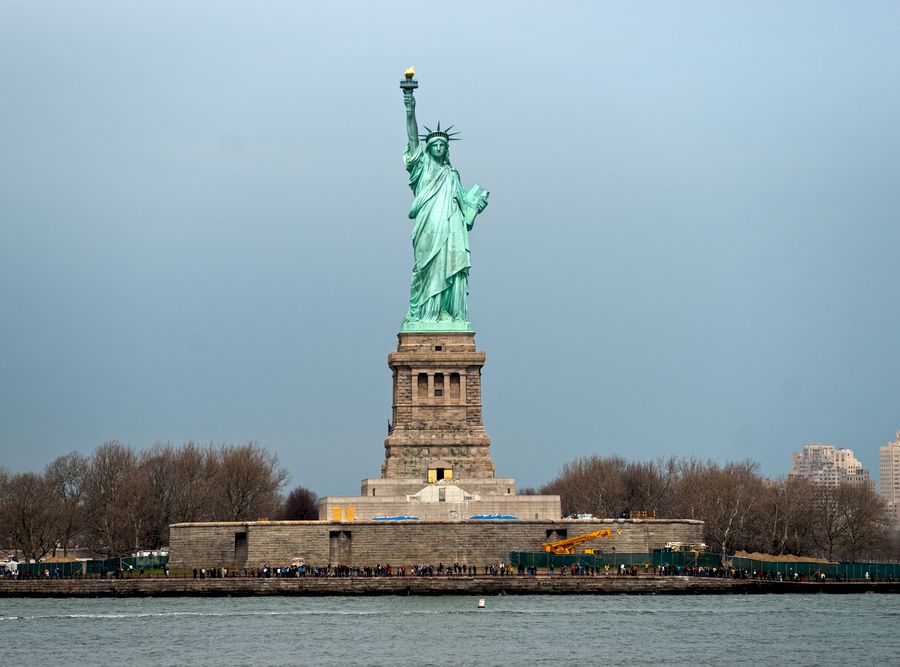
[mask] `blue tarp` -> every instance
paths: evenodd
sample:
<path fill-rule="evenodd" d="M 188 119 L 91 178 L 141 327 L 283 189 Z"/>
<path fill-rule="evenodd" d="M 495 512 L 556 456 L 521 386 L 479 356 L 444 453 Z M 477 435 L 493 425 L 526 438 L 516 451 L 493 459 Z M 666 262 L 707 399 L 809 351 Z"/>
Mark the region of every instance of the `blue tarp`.
<path fill-rule="evenodd" d="M 379 521 L 413 521 L 420 520 L 420 518 L 414 516 L 398 515 L 400 516 L 377 517 L 372 520 Z"/>

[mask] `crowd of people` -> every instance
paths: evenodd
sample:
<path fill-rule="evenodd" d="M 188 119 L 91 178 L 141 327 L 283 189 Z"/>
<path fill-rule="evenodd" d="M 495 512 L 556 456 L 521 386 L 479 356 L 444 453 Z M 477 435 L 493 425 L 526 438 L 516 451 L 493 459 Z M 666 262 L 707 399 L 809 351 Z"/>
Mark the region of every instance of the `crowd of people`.
<path fill-rule="evenodd" d="M 749 570 L 728 565 L 708 566 L 640 563 L 591 565 L 579 562 L 557 567 L 552 563 L 546 568 L 501 562 L 484 564 L 480 566 L 464 563 L 441 564 L 419 564 L 396 566 L 388 563 L 371 566 L 317 565 L 293 564 L 289 566 L 265 565 L 239 568 L 217 567 L 193 567 L 187 575 L 194 579 L 253 578 L 342 577 L 477 577 L 536 576 L 540 575 L 583 577 L 606 576 L 630 577 L 645 576 L 681 576 L 732 579 L 747 579 L 784 582 L 829 581 L 839 582 L 853 580 L 876 581 L 875 573 L 868 571 L 849 577 L 838 572 L 827 573 L 822 569 L 804 573 L 789 568 Z M 20 570 L 2 569 L 0 575 L 4 579 L 66 579 L 83 577 L 81 570 L 70 573 L 65 572 L 58 566 L 50 566 L 34 571 L 24 568 Z M 144 578 L 144 568 L 136 568 L 125 565 L 93 576 L 103 579 Z M 152 571 L 153 576 L 170 577 L 169 567 L 165 564 L 161 569 Z M 881 580 L 892 583 L 897 580 L 893 575 L 885 575 Z M 175 576 L 186 576 L 183 570 Z"/>
<path fill-rule="evenodd" d="M 410 566 L 394 566 L 388 563 L 371 566 L 309 566 L 301 564 L 281 567 L 268 565 L 239 568 L 192 568 L 193 579 L 233 577 L 274 578 L 295 577 L 393 577 L 416 576 L 420 577 L 449 576 L 510 576 L 516 573 L 525 574 L 523 567 L 516 570 L 512 566 L 502 562 L 480 566 L 456 563 L 450 564 L 414 564 Z"/>
<path fill-rule="evenodd" d="M 500 563 L 478 566 L 458 563 L 451 564 L 396 566 L 387 563 L 370 566 L 315 566 L 297 565 L 278 567 L 267 565 L 243 568 L 193 568 L 193 579 L 232 577 L 274 578 L 319 577 L 459 577 L 532 576 L 616 576 L 620 577 L 653 576 L 681 576 L 732 579 L 749 579 L 771 581 L 818 581 L 848 581 L 848 577 L 838 574 L 831 576 L 820 570 L 807 574 L 794 571 L 741 569 L 725 565 L 720 567 L 642 563 L 590 565 L 583 563 L 574 563 L 558 567 L 552 564 L 546 568 Z M 866 571 L 861 579 L 875 582 L 875 575 Z M 886 576 L 884 581 L 895 582 L 894 576 Z"/>

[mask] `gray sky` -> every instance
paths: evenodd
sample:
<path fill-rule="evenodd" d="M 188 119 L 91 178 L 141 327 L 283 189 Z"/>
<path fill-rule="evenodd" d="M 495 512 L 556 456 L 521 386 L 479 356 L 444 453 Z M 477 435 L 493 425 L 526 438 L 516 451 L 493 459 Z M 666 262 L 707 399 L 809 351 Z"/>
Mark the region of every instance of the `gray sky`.
<path fill-rule="evenodd" d="M 791 452 L 812 441 L 851 447 L 877 477 L 878 448 L 900 430 L 900 219 L 900 4 L 895 2 L 597 3 L 5 2 L 0 9 L 0 463 L 13 470 L 37 469 L 61 453 L 117 439 L 143 448 L 157 441 L 258 442 L 277 453 L 293 479 L 323 494 L 355 493 L 361 478 L 378 476 L 391 399 L 387 356 L 406 310 L 412 257 L 407 212 L 411 199 L 401 159 L 406 130 L 399 81 L 405 66 L 417 66 L 419 122 L 453 124 L 463 132 L 451 155 L 466 187 L 476 182 L 491 191 L 491 203 L 471 233 L 470 317 L 489 360 L 484 370 L 484 414 L 498 472 L 529 486 L 548 481 L 566 460 L 593 453 L 643 459 L 670 455 L 757 460 L 769 476 L 787 473 Z"/>

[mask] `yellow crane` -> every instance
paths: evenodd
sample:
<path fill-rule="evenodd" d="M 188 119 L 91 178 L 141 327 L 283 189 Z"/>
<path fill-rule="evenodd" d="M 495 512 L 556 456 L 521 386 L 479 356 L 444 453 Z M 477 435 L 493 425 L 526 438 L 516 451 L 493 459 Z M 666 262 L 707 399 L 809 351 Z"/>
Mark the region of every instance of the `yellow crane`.
<path fill-rule="evenodd" d="M 613 537 L 612 531 L 608 529 L 602 529 L 585 534 L 552 542 L 545 542 L 542 545 L 547 553 L 560 554 L 574 554 L 576 546 L 586 541 L 602 537 Z"/>

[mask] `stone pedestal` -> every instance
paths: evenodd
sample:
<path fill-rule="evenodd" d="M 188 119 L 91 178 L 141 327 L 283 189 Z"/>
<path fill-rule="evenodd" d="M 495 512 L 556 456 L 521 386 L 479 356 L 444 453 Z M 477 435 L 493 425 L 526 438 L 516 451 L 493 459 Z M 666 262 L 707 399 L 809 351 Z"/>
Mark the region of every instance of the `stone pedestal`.
<path fill-rule="evenodd" d="M 398 336 L 398 349 L 387 356 L 393 377 L 393 406 L 390 432 L 384 443 L 386 455 L 381 467 L 381 477 L 361 480 L 360 496 L 328 496 L 320 499 L 319 519 L 332 522 L 403 521 L 434 521 L 558 520 L 561 512 L 559 496 L 517 496 L 514 478 L 496 477 L 490 450 L 491 443 L 482 422 L 481 370 L 485 362 L 485 354 L 476 350 L 473 332 L 429 332 L 403 331 Z"/>
<path fill-rule="evenodd" d="M 490 439 L 484 429 L 482 421 L 481 370 L 485 362 L 485 353 L 476 350 L 473 332 L 404 332 L 399 334 L 398 351 L 389 353 L 388 364 L 393 374 L 393 404 L 391 432 L 385 441 L 386 456 L 382 466 L 382 479 L 417 479 L 423 482 L 485 480 L 494 478 L 494 467 L 490 453 Z"/>

